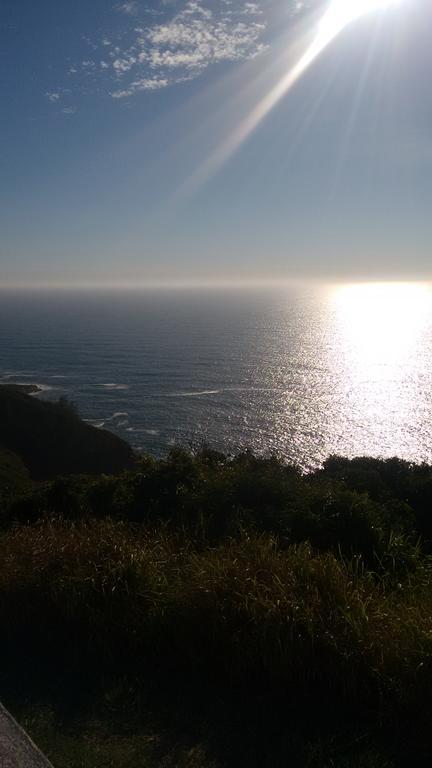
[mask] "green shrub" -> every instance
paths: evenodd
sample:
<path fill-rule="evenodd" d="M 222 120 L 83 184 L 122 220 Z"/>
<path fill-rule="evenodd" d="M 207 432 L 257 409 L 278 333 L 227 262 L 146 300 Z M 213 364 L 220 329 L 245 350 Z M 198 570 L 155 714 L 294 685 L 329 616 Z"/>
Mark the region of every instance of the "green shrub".
<path fill-rule="evenodd" d="M 200 675 L 218 674 L 273 685 L 295 685 L 298 697 L 309 695 L 315 689 L 338 691 L 342 700 L 378 692 L 401 696 L 416 688 L 418 675 L 431 683 L 432 606 L 430 569 L 426 567 L 397 587 L 376 580 L 358 561 L 346 564 L 330 553 L 314 554 L 309 544 L 280 549 L 274 540 L 265 536 L 229 541 L 219 547 L 198 552 L 160 531 L 151 533 L 107 521 L 88 524 L 46 523 L 1 534 L 0 618 L 4 631 L 0 642 L 7 657 L 18 662 L 22 654 L 40 661 L 58 659 L 58 663 L 100 673 L 108 666 L 124 674 L 132 663 L 138 673 L 142 663 L 152 663 Z"/>

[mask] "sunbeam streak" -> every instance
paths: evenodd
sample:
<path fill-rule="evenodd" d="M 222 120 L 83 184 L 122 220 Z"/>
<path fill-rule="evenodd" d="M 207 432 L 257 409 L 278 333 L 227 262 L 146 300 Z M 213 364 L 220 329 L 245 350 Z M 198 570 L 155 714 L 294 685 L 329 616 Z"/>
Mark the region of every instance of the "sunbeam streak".
<path fill-rule="evenodd" d="M 264 96 L 230 135 L 228 139 L 224 142 L 210 155 L 206 161 L 189 180 L 186 186 L 193 189 L 203 183 L 212 175 L 231 157 L 266 116 L 289 91 L 317 58 L 349 24 L 365 14 L 375 11 L 382 11 L 402 1 L 400 0 L 332 0 L 318 25 L 317 32 L 311 43 L 297 62 Z"/>

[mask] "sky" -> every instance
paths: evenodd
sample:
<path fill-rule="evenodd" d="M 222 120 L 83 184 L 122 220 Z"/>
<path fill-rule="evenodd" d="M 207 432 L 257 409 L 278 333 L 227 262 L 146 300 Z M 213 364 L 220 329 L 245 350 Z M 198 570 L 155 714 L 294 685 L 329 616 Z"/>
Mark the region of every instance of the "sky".
<path fill-rule="evenodd" d="M 0 90 L 0 286 L 80 285 L 84 286 L 298 279 L 429 279 L 432 275 L 432 45 L 432 3 L 428 0 L 398 0 L 352 20 L 299 72 L 322 31 L 330 0 L 159 0 L 73 0 L 0 0 Z"/>

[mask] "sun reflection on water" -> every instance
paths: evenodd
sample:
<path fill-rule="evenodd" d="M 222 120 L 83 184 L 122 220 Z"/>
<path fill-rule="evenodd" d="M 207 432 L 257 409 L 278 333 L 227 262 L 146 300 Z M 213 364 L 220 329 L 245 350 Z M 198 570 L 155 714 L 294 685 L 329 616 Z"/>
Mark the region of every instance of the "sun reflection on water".
<path fill-rule="evenodd" d="M 349 284 L 335 289 L 333 299 L 338 323 L 345 342 L 355 357 L 355 361 L 362 369 L 365 376 L 376 376 L 379 370 L 387 378 L 389 372 L 406 364 L 422 339 L 428 319 L 432 298 L 431 286 L 427 284 L 399 283 Z"/>
<path fill-rule="evenodd" d="M 430 399 L 424 396 L 429 391 L 431 383 L 429 379 L 431 350 L 432 285 L 428 284 L 406 283 L 347 284 L 333 288 L 330 295 L 330 308 L 333 318 L 333 338 L 330 348 L 331 365 L 337 374 L 335 389 L 344 402 L 347 419 L 345 423 L 345 437 L 349 436 L 350 425 L 357 438 L 355 452 L 359 453 L 358 435 L 364 434 L 364 452 L 383 455 L 396 454 L 407 456 L 412 454 L 414 447 L 411 442 L 427 432 L 426 425 L 431 415 L 426 406 Z M 422 451 L 426 455 L 427 445 Z"/>

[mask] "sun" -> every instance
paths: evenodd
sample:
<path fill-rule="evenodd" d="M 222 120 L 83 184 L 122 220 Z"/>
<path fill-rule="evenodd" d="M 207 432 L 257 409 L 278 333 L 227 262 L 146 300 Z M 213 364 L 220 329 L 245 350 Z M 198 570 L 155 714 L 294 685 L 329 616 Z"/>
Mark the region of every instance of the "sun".
<path fill-rule="evenodd" d="M 383 14 L 393 6 L 402 4 L 405 0 L 327 0 L 326 7 L 311 36 L 309 44 L 300 57 L 260 99 L 245 117 L 229 134 L 226 140 L 209 155 L 206 160 L 188 180 L 184 186 L 184 190 L 200 185 L 231 157 L 273 108 L 291 89 L 328 46 L 353 22 L 368 14 Z"/>
<path fill-rule="evenodd" d="M 353 21 L 366 14 L 384 10 L 400 2 L 400 0 L 332 0 L 322 20 L 321 27 L 321 33 L 332 40 L 346 26 Z"/>
<path fill-rule="evenodd" d="M 401 0 L 331 0 L 318 26 L 316 36 L 309 47 L 291 72 L 295 81 L 348 25 L 366 14 L 382 12 L 403 1 Z"/>
<path fill-rule="evenodd" d="M 288 75 L 294 83 L 314 61 L 350 23 L 369 13 L 383 11 L 401 2 L 401 0 L 331 0 L 318 26 L 316 35 L 309 47 Z"/>

